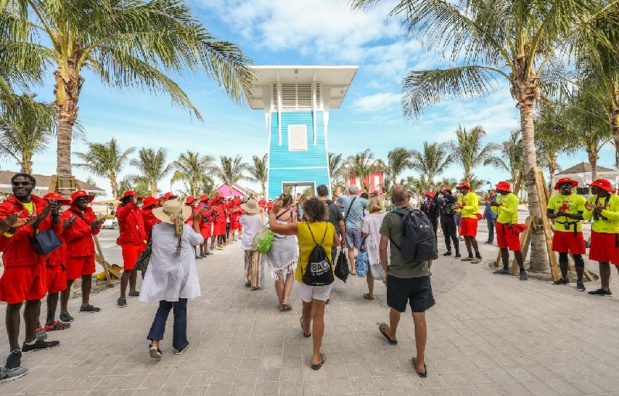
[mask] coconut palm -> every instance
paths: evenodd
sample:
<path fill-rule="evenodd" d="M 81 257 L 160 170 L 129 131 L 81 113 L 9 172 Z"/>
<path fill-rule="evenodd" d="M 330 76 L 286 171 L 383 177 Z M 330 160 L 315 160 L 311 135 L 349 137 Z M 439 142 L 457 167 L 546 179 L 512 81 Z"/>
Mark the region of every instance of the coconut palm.
<path fill-rule="evenodd" d="M 178 159 L 172 162 L 172 166 L 175 171 L 171 179 L 171 184 L 180 181 L 186 182 L 188 187 L 188 195 L 199 196 L 199 188 L 201 183 L 210 178 L 208 174 L 212 167 L 213 157 L 208 155 L 200 155 L 199 153 L 188 150 L 186 153 L 182 153 Z"/>
<path fill-rule="evenodd" d="M 119 182 L 118 193 L 120 198 L 126 191 L 132 190 L 139 196 L 145 197 L 151 195 L 152 193 L 147 183 L 142 180 L 137 181 L 133 180 L 132 176 L 123 179 Z"/>
<path fill-rule="evenodd" d="M 456 186 L 458 183 L 458 181 L 454 178 L 443 177 L 437 184 L 437 186 L 442 187 L 448 187 L 452 188 Z"/>
<path fill-rule="evenodd" d="M 83 162 L 76 165 L 99 177 L 106 177 L 110 182 L 112 190 L 112 196 L 116 199 L 120 198 L 117 177 L 123 170 L 129 160 L 128 156 L 135 151 L 134 146 L 122 151 L 114 137 L 109 142 L 103 143 L 88 143 L 88 152 L 84 153 L 78 152 L 74 154 Z"/>
<path fill-rule="evenodd" d="M 423 192 L 432 191 L 432 186 L 428 179 L 426 179 L 426 175 L 421 174 L 419 178 L 412 176 L 407 176 L 405 180 L 401 180 L 401 184 L 405 186 L 408 190 L 417 194 L 421 194 Z"/>
<path fill-rule="evenodd" d="M 172 164 L 166 164 L 166 150 L 161 148 L 156 151 L 150 148 L 141 148 L 138 153 L 138 158 L 131 160 L 130 164 L 138 169 L 138 174 L 132 176 L 131 179 L 135 185 L 139 185 L 140 183 L 144 183 L 150 191 L 151 195 L 156 196 L 159 191 L 158 186 L 159 181 L 160 181 L 171 172 L 173 168 Z"/>
<path fill-rule="evenodd" d="M 220 156 L 220 165 L 213 168 L 215 176 L 221 180 L 223 184 L 227 185 L 231 191 L 234 186 L 241 180 L 251 180 L 242 173 L 247 170 L 247 165 L 242 162 L 242 158 L 239 154 L 236 157 Z"/>
<path fill-rule="evenodd" d="M 386 170 L 388 177 L 393 183 L 395 185 L 398 177 L 401 173 L 412 168 L 413 168 L 413 160 L 410 152 L 405 149 L 401 147 L 398 147 L 388 152 L 387 159 Z"/>
<path fill-rule="evenodd" d="M 452 161 L 461 165 L 464 172 L 464 180 L 469 184 L 472 177 L 472 170 L 477 167 L 484 164 L 492 155 L 495 151 L 501 149 L 496 143 L 489 143 L 484 146 L 482 141 L 486 134 L 481 126 L 477 126 L 468 131 L 460 125 L 456 131 L 456 142 L 449 142 L 449 150 L 451 154 Z"/>
<path fill-rule="evenodd" d="M 550 96 L 562 88 L 564 59 L 571 48 L 584 48 L 596 38 L 601 45 L 612 47 L 614 43 L 598 34 L 594 22 L 607 19 L 614 12 L 619 0 L 593 1 L 570 0 L 530 1 L 444 0 L 400 0 L 389 16 L 403 17 L 405 26 L 412 36 L 439 53 L 449 53 L 454 68 L 412 71 L 405 77 L 403 89 L 405 93 L 402 99 L 405 115 L 417 117 L 426 109 L 446 99 L 484 96 L 500 87 L 498 80 L 506 81 L 519 110 L 523 140 L 525 173 L 530 213 L 537 219 L 541 218 L 539 198 L 533 179 L 533 169 L 537 163 L 534 134 L 534 105 L 543 95 Z M 541 227 L 536 227 L 532 232 L 531 255 L 531 269 L 541 271 L 548 268 L 544 235 Z M 361 8 L 373 5 L 381 0 L 352 0 L 352 8 Z"/>
<path fill-rule="evenodd" d="M 444 172 L 451 162 L 452 160 L 449 154 L 449 145 L 446 143 L 432 143 L 424 142 L 422 151 L 411 150 L 412 162 L 412 168 L 416 170 L 422 174 L 427 176 L 429 185 L 432 190 L 435 186 L 434 181 L 434 177 Z"/>
<path fill-rule="evenodd" d="M 339 177 L 343 176 L 348 182 L 349 176 L 349 172 L 346 171 L 346 166 L 342 153 L 336 154 L 332 153 L 328 153 L 329 163 L 329 172 L 331 185 L 336 189 L 339 184 Z"/>
<path fill-rule="evenodd" d="M 85 80 L 83 76 L 86 70 L 98 77 L 106 84 L 116 88 L 131 87 L 169 95 L 174 103 L 186 108 L 201 120 L 200 115 L 185 93 L 169 76 L 204 70 L 208 77 L 216 81 L 237 102 L 244 101 L 246 89 L 251 82 L 251 73 L 247 66 L 249 60 L 235 44 L 218 40 L 210 34 L 198 19 L 193 16 L 186 2 L 175 0 L 110 0 L 88 1 L 62 0 L 1 0 L 0 5 L 1 19 L 12 24 L 3 30 L 13 30 L 12 41 L 18 45 L 16 59 L 22 59 L 25 51 L 35 51 L 39 59 L 55 65 L 54 75 L 55 81 L 54 91 L 58 115 L 57 154 L 57 173 L 60 179 L 71 177 L 71 142 L 73 127 L 77 117 L 80 94 Z"/>
<path fill-rule="evenodd" d="M 499 155 L 490 155 L 484 162 L 485 166 L 490 165 L 501 170 L 509 172 L 510 176 L 509 180 L 513 183 L 517 183 L 518 173 L 524 168 L 523 157 L 523 152 L 521 132 L 519 129 L 510 131 L 510 138 L 500 144 Z"/>
<path fill-rule="evenodd" d="M 374 172 L 383 170 L 385 167 L 384 163 L 380 160 L 375 160 L 373 152 L 368 148 L 364 151 L 348 157 L 346 165 L 347 170 L 355 175 L 355 177 L 359 179 L 359 186 L 367 190 L 368 188 L 368 184 L 363 181 L 367 178 Z"/>
<path fill-rule="evenodd" d="M 23 94 L 19 96 L 10 94 L 3 111 L 0 114 L 0 157 L 9 158 L 16 161 L 20 168 L 20 172 L 31 173 L 33 164 L 32 159 L 34 154 L 44 151 L 47 147 L 51 138 L 55 132 L 56 126 L 56 116 L 54 107 L 50 104 L 37 102 L 32 95 Z"/>
<path fill-rule="evenodd" d="M 266 196 L 266 186 L 268 179 L 268 153 L 263 155 L 263 157 L 253 156 L 252 159 L 253 163 L 247 166 L 247 170 L 250 176 L 249 178 L 251 181 L 259 183 L 261 187 L 263 197 Z"/>

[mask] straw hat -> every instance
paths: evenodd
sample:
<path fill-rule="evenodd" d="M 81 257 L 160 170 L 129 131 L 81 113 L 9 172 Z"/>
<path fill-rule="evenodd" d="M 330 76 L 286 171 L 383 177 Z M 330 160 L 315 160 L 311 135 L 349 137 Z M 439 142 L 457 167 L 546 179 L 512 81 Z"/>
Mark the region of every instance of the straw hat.
<path fill-rule="evenodd" d="M 154 216 L 158 219 L 164 222 L 171 224 L 175 224 L 175 220 L 180 217 L 183 221 L 188 220 L 192 212 L 192 208 L 189 206 L 184 206 L 177 200 L 169 200 L 164 203 L 163 207 L 157 208 L 152 211 Z"/>
<path fill-rule="evenodd" d="M 255 214 L 260 213 L 260 208 L 256 201 L 253 199 L 249 199 L 246 203 L 242 204 L 241 203 L 241 208 L 247 213 L 251 214 Z"/>

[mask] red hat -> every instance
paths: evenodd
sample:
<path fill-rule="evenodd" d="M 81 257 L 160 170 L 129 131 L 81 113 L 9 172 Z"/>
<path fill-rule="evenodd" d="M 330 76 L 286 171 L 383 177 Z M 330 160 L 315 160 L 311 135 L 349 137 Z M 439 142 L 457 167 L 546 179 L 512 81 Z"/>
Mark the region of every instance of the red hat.
<path fill-rule="evenodd" d="M 607 191 L 610 193 L 615 193 L 616 191 L 617 190 L 611 188 L 611 184 L 608 180 L 602 179 L 598 179 L 589 184 L 586 185 L 591 186 L 595 186 Z"/>
<path fill-rule="evenodd" d="M 154 205 L 158 203 L 158 200 L 155 198 L 151 196 L 147 197 L 143 200 L 142 208 L 147 208 Z"/>
<path fill-rule="evenodd" d="M 197 199 L 193 196 L 188 196 L 185 201 L 185 205 L 189 205 L 195 201 Z"/>
<path fill-rule="evenodd" d="M 167 200 L 174 199 L 178 198 L 178 196 L 173 194 L 172 192 L 166 192 L 164 195 L 164 196 L 166 199 Z"/>
<path fill-rule="evenodd" d="M 125 192 L 121 198 L 122 199 L 126 198 L 127 197 L 135 197 L 137 196 L 135 192 L 132 190 L 127 190 L 129 191 L 125 191 Z"/>
<path fill-rule="evenodd" d="M 576 181 L 572 179 L 568 178 L 560 178 L 556 183 L 554 187 L 554 190 L 559 190 L 561 184 L 570 183 L 571 183 L 573 188 L 577 187 L 579 183 Z"/>
<path fill-rule="evenodd" d="M 472 190 L 471 186 L 468 184 L 470 183 L 462 182 L 455 188 L 458 189 L 465 188 L 469 190 L 470 191 Z"/>
<path fill-rule="evenodd" d="M 208 200 L 210 199 L 208 198 L 210 198 L 208 194 L 202 194 L 199 199 L 200 199 L 200 202 L 204 202 Z"/>
<path fill-rule="evenodd" d="M 73 203 L 77 198 L 84 197 L 88 197 L 89 199 L 89 203 L 93 201 L 95 196 L 94 195 L 90 195 L 85 191 L 83 190 L 79 190 L 72 193 L 70 202 Z"/>
<path fill-rule="evenodd" d="M 52 193 L 47 193 L 43 198 L 43 199 L 48 200 L 55 200 L 62 204 L 63 205 L 69 205 L 71 202 L 71 200 L 63 197 L 62 195 L 56 192 L 50 192 Z"/>
<path fill-rule="evenodd" d="M 511 192 L 511 186 L 509 182 L 505 181 L 499 181 L 495 186 L 496 190 Z"/>
<path fill-rule="evenodd" d="M 424 195 L 429 196 L 427 197 L 433 198 L 435 197 L 435 193 L 430 191 L 430 192 L 425 193 Z"/>
<path fill-rule="evenodd" d="M 443 190 L 449 191 L 451 193 L 452 192 L 451 188 L 447 187 L 443 187 Z"/>

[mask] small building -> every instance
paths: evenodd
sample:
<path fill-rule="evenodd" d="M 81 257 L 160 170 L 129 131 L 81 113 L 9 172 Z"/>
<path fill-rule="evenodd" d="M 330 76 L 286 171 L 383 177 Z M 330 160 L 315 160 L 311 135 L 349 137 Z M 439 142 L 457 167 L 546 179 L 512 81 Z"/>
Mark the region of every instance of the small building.
<path fill-rule="evenodd" d="M 42 196 L 48 193 L 52 180 L 52 176 L 36 174 L 31 174 L 36 180 L 36 185 L 32 193 L 38 196 Z M 12 171 L 0 171 L 0 192 L 4 195 L 12 194 L 12 190 L 11 179 L 13 175 L 20 172 Z M 86 191 L 87 193 L 97 195 L 105 195 L 106 191 L 105 190 L 82 181 L 75 179 L 79 188 Z"/>
<path fill-rule="evenodd" d="M 555 174 L 555 181 L 561 178 L 570 178 L 579 182 L 578 189 L 578 194 L 586 195 L 589 191 L 587 185 L 593 181 L 592 176 L 592 168 L 589 162 L 582 162 Z M 597 165 L 597 178 L 600 179 L 600 178 L 609 180 L 615 189 L 619 188 L 619 170 L 612 169 Z"/>
<path fill-rule="evenodd" d="M 356 176 L 353 172 L 350 172 L 349 177 L 349 185 L 358 187 L 360 191 L 364 191 L 370 194 L 377 190 L 381 190 L 384 185 L 384 173 L 381 171 L 376 171 L 362 180 Z"/>
<path fill-rule="evenodd" d="M 264 111 L 268 137 L 268 168 L 267 199 L 274 199 L 288 187 L 300 192 L 308 188 L 314 191 L 317 185 L 324 184 L 331 187 L 328 163 L 328 151 L 329 117 L 330 109 L 339 109 L 359 66 L 253 66 L 254 80 L 249 101 L 252 109 Z"/>
<path fill-rule="evenodd" d="M 241 197 L 246 196 L 246 197 L 250 195 L 254 196 L 258 195 L 255 192 L 249 189 L 241 187 L 237 185 L 230 186 L 226 184 L 222 184 L 213 191 L 220 191 L 224 197 L 228 198 L 230 197 L 237 196 Z"/>

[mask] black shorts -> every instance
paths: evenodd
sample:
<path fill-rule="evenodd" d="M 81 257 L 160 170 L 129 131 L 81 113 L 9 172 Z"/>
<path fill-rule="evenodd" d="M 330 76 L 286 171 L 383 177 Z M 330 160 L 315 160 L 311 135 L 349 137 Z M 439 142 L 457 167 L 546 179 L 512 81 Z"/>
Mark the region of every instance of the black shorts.
<path fill-rule="evenodd" d="M 409 302 L 412 312 L 423 312 L 435 305 L 435 301 L 433 297 L 430 276 L 414 278 L 399 278 L 392 276 L 387 276 L 387 305 L 400 312 L 405 312 L 407 301 Z"/>

